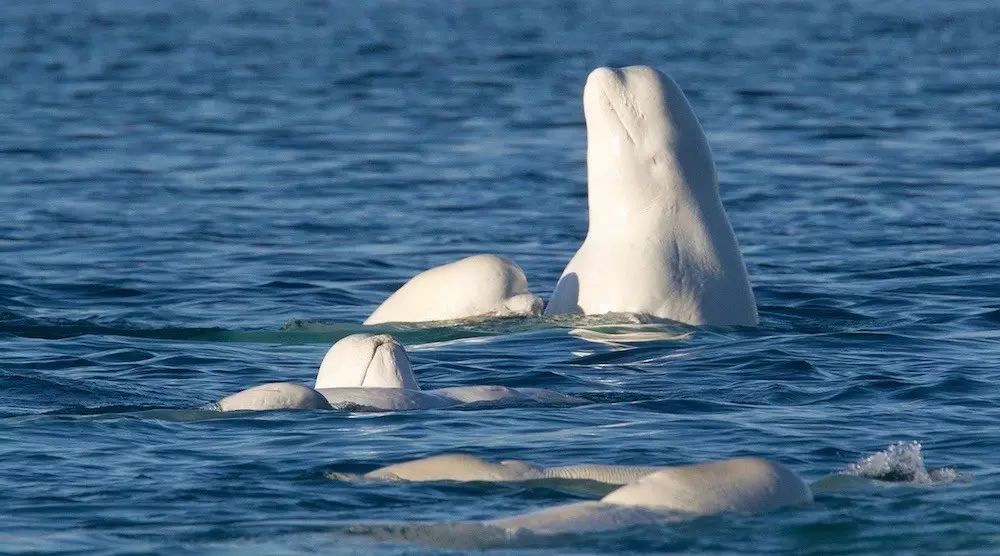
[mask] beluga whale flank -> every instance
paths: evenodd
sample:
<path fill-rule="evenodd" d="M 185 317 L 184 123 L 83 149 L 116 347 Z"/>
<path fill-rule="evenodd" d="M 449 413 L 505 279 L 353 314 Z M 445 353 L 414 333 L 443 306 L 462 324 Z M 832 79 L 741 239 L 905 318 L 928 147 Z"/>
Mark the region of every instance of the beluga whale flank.
<path fill-rule="evenodd" d="M 670 77 L 648 66 L 632 66 L 618 69 L 598 68 L 589 75 L 583 94 L 588 139 L 587 156 L 589 216 L 589 231 L 583 244 L 566 267 L 545 310 L 546 315 L 574 313 L 587 315 L 621 312 L 641 314 L 696 325 L 757 325 L 758 319 L 756 304 L 740 249 L 720 199 L 717 175 L 706 137 L 685 95 Z"/>

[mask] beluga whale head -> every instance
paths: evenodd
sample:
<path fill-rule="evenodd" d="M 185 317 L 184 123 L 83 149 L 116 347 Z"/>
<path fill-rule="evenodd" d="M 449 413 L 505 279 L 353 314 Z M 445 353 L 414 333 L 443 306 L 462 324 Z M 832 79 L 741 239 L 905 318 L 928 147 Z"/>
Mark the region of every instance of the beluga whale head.
<path fill-rule="evenodd" d="M 586 120 L 589 229 L 583 244 L 565 268 L 545 310 L 545 315 L 631 313 L 699 325 L 755 325 L 758 321 L 755 301 L 744 262 L 719 195 L 718 180 L 707 139 L 684 93 L 670 77 L 646 65 L 621 68 L 597 68 L 589 74 L 584 90 L 584 109 Z"/>
<path fill-rule="evenodd" d="M 605 227 L 612 229 L 626 224 L 630 230 L 639 225 L 677 225 L 665 213 L 679 212 L 703 204 L 718 204 L 718 182 L 708 143 L 693 110 L 681 90 L 671 78 L 649 66 L 632 66 L 623 68 L 597 68 L 590 73 L 584 89 L 584 106 L 588 138 L 587 159 L 591 229 Z"/>
<path fill-rule="evenodd" d="M 316 379 L 315 388 L 399 388 L 411 390 L 420 390 L 419 386 L 412 371 L 409 359 L 403 346 L 390 335 L 355 334 L 341 339 L 329 349 L 322 362 Z"/>

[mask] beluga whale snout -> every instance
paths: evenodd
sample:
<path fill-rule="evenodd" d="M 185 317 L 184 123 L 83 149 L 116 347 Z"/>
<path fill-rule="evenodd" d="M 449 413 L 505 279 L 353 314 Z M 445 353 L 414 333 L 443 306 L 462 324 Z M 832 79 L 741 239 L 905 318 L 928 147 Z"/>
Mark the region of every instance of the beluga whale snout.
<path fill-rule="evenodd" d="M 620 312 L 641 314 L 697 325 L 755 325 L 758 321 L 756 305 L 743 259 L 719 196 L 718 179 L 706 137 L 684 93 L 670 77 L 646 65 L 621 68 L 596 68 L 589 76 L 583 92 L 588 141 L 587 154 L 589 225 L 587 238 L 563 272 L 544 314 L 548 315 L 569 313 L 598 314 Z"/>

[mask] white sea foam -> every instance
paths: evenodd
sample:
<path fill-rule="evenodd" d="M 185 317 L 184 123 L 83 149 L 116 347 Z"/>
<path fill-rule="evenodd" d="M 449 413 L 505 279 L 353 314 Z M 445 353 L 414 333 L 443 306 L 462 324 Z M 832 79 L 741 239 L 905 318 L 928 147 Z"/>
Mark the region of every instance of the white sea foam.
<path fill-rule="evenodd" d="M 879 481 L 919 484 L 940 484 L 971 480 L 971 474 L 950 468 L 927 469 L 923 458 L 921 444 L 916 441 L 894 443 L 884 450 L 875 453 L 847 466 L 843 471 L 843 475 L 856 476 Z"/>

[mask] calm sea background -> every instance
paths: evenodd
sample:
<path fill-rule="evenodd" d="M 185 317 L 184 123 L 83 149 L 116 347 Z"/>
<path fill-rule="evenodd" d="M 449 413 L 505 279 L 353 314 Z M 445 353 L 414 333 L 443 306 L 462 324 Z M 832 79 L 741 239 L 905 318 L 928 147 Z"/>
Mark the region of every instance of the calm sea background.
<path fill-rule="evenodd" d="M 330 476 L 453 451 L 553 465 L 584 462 L 666 466 L 755 453 L 784 463 L 818 485 L 815 505 L 758 516 L 726 516 L 495 546 L 555 553 L 648 551 L 825 553 L 944 552 L 995 554 L 1000 548 L 1000 90 L 1000 5 L 996 2 L 570 2 L 541 5 L 507 2 L 7 1 L 0 12 L 0 536 L 2 553 L 244 553 L 461 551 L 449 543 L 410 543 L 377 524 L 489 519 L 593 497 L 538 485 L 452 484 L 353 484 Z M 276 379 L 309 383 L 328 345 L 349 333 L 393 290 L 422 269 L 482 251 L 512 257 L 525 269 L 534 292 L 546 297 L 586 233 L 585 134 L 580 93 L 590 68 L 640 63 L 672 74 L 694 106 L 713 148 L 724 201 L 750 271 L 763 321 L 758 329 L 505 320 L 477 325 L 389 329 L 409 346 L 419 379 L 427 387 L 475 384 L 545 387 L 591 399 L 585 408 L 521 407 L 374 414 L 313 411 L 222 415 L 199 408 L 239 389 Z M 884 480 L 830 483 L 839 472 Z"/>

